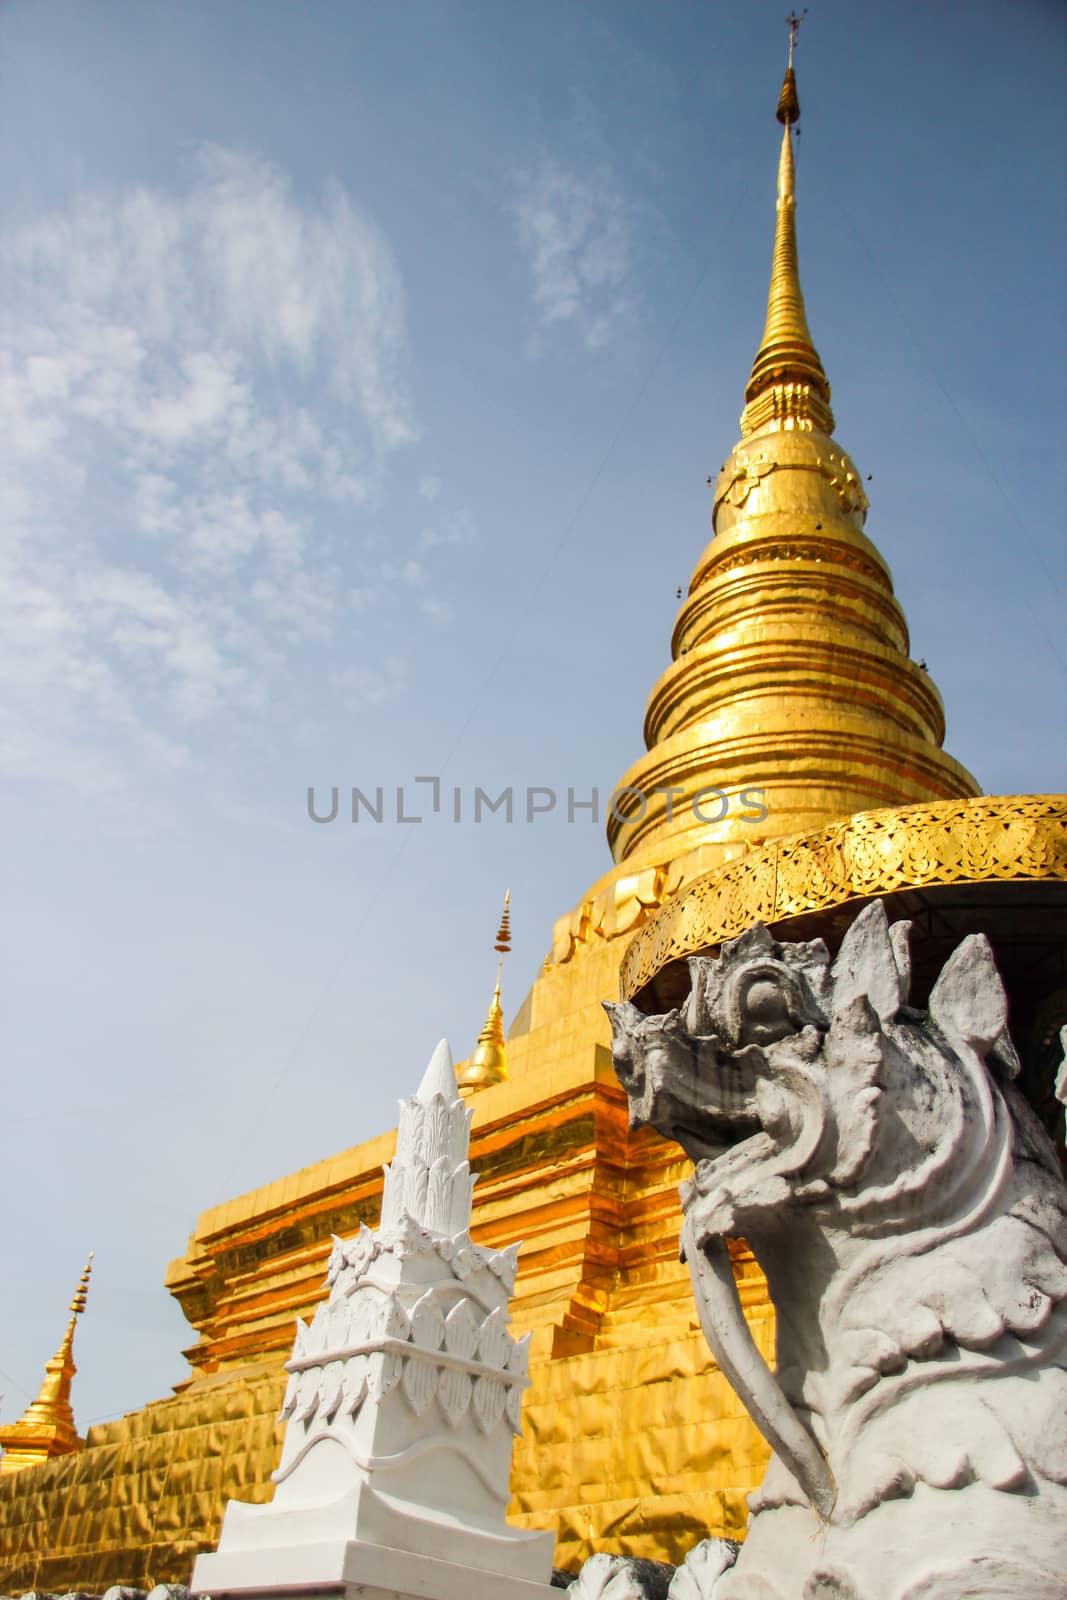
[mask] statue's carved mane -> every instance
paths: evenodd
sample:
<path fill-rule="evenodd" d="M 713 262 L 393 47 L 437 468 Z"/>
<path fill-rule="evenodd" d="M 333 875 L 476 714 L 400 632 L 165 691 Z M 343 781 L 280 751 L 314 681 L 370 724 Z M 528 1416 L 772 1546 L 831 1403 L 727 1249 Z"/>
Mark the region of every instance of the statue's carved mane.
<path fill-rule="evenodd" d="M 812 1504 L 834 1527 L 856 1527 L 877 1508 L 925 1489 L 948 1491 L 977 1485 L 1006 1496 L 1033 1496 L 1067 1487 L 1067 1188 L 1048 1138 L 1013 1081 L 1020 1067 L 1007 1029 L 1007 1001 L 987 942 L 980 934 L 964 940 L 940 974 L 924 1011 L 909 1006 L 908 924 L 889 926 L 879 903 L 857 917 L 832 964 L 823 943 L 781 945 L 760 925 L 709 958 L 691 960 L 691 993 L 682 1009 L 648 1018 L 631 1005 L 611 1006 L 616 1067 L 635 1123 L 648 1122 L 683 1145 L 695 1163 L 694 1179 L 683 1187 L 683 1241 L 708 1342 L 776 1451 L 752 1512 Z M 748 1337 L 726 1262 L 725 1240 L 745 1236 L 762 1265 L 779 1314 L 778 1374 L 773 1379 Z"/>

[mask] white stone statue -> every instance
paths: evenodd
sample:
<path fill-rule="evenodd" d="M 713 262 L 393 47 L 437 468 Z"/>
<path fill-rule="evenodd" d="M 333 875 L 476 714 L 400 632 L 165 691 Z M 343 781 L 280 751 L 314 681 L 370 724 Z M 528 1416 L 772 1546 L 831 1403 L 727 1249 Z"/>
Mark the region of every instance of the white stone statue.
<path fill-rule="evenodd" d="M 878 902 L 857 916 L 832 965 L 823 943 L 778 944 L 761 924 L 710 957 L 691 960 L 692 990 L 683 1011 L 648 1017 L 632 1004 L 610 1005 L 616 1071 L 628 1094 L 632 1124 L 650 1124 L 682 1145 L 696 1165 L 682 1191 L 682 1242 L 707 1343 L 774 1451 L 763 1485 L 750 1500 L 750 1528 L 735 1565 L 700 1588 L 720 1600 L 1065 1600 L 1067 1575 L 1067 1193 L 1052 1146 L 1013 1082 L 1019 1064 L 1008 1034 L 1005 993 L 984 936 L 968 937 L 945 964 L 923 1012 L 908 1006 L 908 923 L 889 926 Z M 750 1338 L 734 1283 L 726 1241 L 744 1237 L 766 1273 L 777 1316 L 777 1375 L 772 1374 Z"/>
<path fill-rule="evenodd" d="M 449 1046 L 439 1043 L 416 1095 L 401 1104 L 396 1155 L 385 1176 L 380 1228 L 334 1244 L 328 1265 L 329 1294 L 308 1325 L 299 1319 L 281 1417 L 287 1424 L 273 1501 L 266 1505 L 227 1504 L 218 1551 L 197 1559 L 192 1592 L 211 1595 L 342 1596 L 381 1600 L 548 1600 L 553 1535 L 516 1529 L 505 1522 L 513 1435 L 519 1431 L 522 1393 L 527 1386 L 528 1340 L 510 1336 L 508 1303 L 514 1284 L 518 1246 L 495 1251 L 474 1245 L 469 1234 L 473 1178 L 468 1163 L 471 1109 L 459 1098 Z"/>

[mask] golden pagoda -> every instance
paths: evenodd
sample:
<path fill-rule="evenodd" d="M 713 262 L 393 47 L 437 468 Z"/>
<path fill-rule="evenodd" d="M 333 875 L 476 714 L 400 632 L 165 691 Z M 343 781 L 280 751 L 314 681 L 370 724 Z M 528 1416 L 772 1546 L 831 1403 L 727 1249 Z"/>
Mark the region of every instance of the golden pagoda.
<path fill-rule="evenodd" d="M 57 1352 L 46 1364 L 46 1375 L 37 1397 L 16 1422 L 0 1429 L 0 1476 L 15 1474 L 52 1458 L 70 1455 L 82 1449 L 85 1441 L 77 1434 L 70 1397 L 72 1381 L 77 1369 L 72 1355 L 76 1321 L 85 1308 L 93 1257 L 91 1252 L 71 1303 L 68 1326 Z"/>
<path fill-rule="evenodd" d="M 457 1073 L 473 1095 L 474 1237 L 489 1247 L 523 1240 L 512 1325 L 531 1337 L 531 1380 L 513 1462 L 511 1519 L 557 1532 L 557 1564 L 574 1571 L 596 1549 L 676 1561 L 706 1533 L 741 1535 L 747 1494 L 762 1477 L 767 1449 L 708 1352 L 678 1257 L 680 1152 L 647 1130 L 630 1131 L 601 1002 L 621 992 L 663 1008 L 686 984 L 685 955 L 712 948 L 756 919 L 832 941 L 866 898 L 885 897 L 917 923 L 918 963 L 970 920 L 990 931 L 1032 1062 L 1039 1062 L 1060 981 L 1046 962 L 1067 917 L 1067 807 L 1055 798 L 990 799 L 942 748 L 943 707 L 929 675 L 909 657 L 907 629 L 885 560 L 863 531 L 868 505 L 858 470 L 834 438 L 829 384 L 808 327 L 797 267 L 794 138 L 799 109 L 791 54 L 777 115 L 782 123 L 773 261 L 766 322 L 744 397 L 741 435 L 714 483 L 713 539 L 698 561 L 674 629 L 671 663 L 651 692 L 645 723 L 646 750 L 618 786 L 607 831 L 615 865 L 556 923 L 551 949 L 504 1041 L 498 984 L 475 1054 Z M 0 1482 L 0 1586 L 77 1587 L 187 1580 L 195 1553 L 215 1544 L 226 1499 L 268 1500 L 281 1437 L 276 1424 L 295 1315 L 309 1316 L 321 1296 L 331 1238 L 377 1222 L 390 1132 L 206 1211 L 166 1280 L 191 1326 L 190 1375 L 171 1397 L 90 1430 L 85 1451 Z M 733 1255 L 741 1300 L 762 1353 L 773 1359 L 773 1317 L 759 1269 L 741 1245 Z"/>
<path fill-rule="evenodd" d="M 478 1036 L 474 1053 L 461 1070 L 458 1080 L 460 1090 L 467 1093 L 506 1081 L 508 1077 L 508 1059 L 501 998 L 501 980 L 504 955 L 510 951 L 511 940 L 510 925 L 510 889 L 505 894 L 504 908 L 494 947 L 498 955 L 496 983 L 485 1022 Z"/>

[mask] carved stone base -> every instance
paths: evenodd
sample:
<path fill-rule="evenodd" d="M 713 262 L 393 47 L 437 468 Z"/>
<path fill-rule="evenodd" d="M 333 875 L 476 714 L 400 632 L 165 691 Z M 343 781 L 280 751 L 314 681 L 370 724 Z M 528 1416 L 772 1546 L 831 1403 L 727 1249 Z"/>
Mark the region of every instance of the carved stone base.
<path fill-rule="evenodd" d="M 725 1573 L 711 1593 L 716 1600 L 811 1600 L 1004 1600 L 1016 1596 L 1030 1600 L 1061 1600 L 1065 1592 L 1062 1564 L 1067 1551 L 1067 1497 L 1005 1493 L 976 1482 L 963 1490 L 939 1491 L 920 1483 L 910 1497 L 887 1501 L 850 1528 L 819 1524 L 812 1511 L 787 1505 L 753 1518 L 737 1567 Z"/>
<path fill-rule="evenodd" d="M 413 1552 L 353 1541 L 207 1555 L 198 1558 L 193 1585 L 216 1600 L 239 1596 L 267 1600 L 363 1600 L 558 1600 L 559 1591 L 539 1582 L 470 1567 Z"/>

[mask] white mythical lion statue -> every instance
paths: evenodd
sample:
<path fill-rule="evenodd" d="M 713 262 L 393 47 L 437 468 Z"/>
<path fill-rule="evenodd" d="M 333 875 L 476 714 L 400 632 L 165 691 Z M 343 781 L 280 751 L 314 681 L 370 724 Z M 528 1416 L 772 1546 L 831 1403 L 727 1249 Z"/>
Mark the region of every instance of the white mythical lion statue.
<path fill-rule="evenodd" d="M 1018 1070 L 1002 984 L 984 936 L 967 937 L 944 966 L 923 1012 L 908 1006 L 908 923 L 889 926 L 879 903 L 857 917 L 832 964 L 823 943 L 780 944 L 759 924 L 712 957 L 691 960 L 692 991 L 683 1010 L 649 1017 L 632 1004 L 610 1005 L 616 1071 L 628 1095 L 632 1124 L 649 1124 L 680 1144 L 696 1165 L 692 1181 L 682 1186 L 682 1242 L 707 1343 L 774 1451 L 764 1482 L 750 1500 L 750 1530 L 736 1562 L 707 1591 L 723 1600 L 1065 1600 L 1067 1575 L 1067 1189 L 1050 1142 L 1012 1081 Z M 777 1315 L 777 1374 L 760 1357 L 743 1317 L 726 1246 L 731 1237 L 746 1238 L 765 1272 Z"/>

